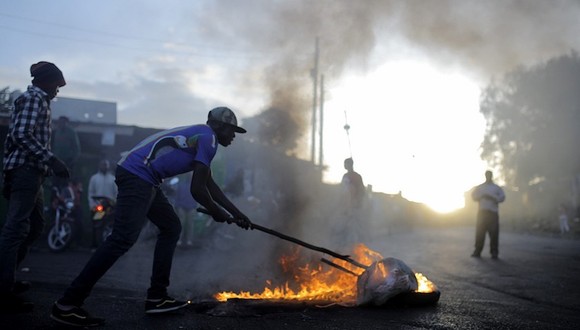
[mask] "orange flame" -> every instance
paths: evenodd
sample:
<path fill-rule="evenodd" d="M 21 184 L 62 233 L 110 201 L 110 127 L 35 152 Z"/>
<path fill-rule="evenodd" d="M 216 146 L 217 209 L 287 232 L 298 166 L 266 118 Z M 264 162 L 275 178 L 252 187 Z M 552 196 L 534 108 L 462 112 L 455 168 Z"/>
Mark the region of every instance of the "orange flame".
<path fill-rule="evenodd" d="M 356 301 L 357 283 L 357 277 L 365 271 L 343 260 L 335 258 L 332 262 L 349 270 L 358 276 L 351 274 L 333 267 L 323 267 L 322 263 L 315 266 L 309 263 L 302 266 L 295 266 L 300 258 L 298 249 L 291 255 L 281 257 L 279 263 L 285 273 L 292 272 L 292 282 L 288 281 L 281 285 L 273 286 L 271 281 L 266 281 L 266 288 L 260 293 L 254 293 L 243 291 L 238 293 L 230 292 L 221 292 L 214 295 L 217 300 L 223 302 L 229 299 L 258 299 L 281 300 L 320 301 L 352 304 Z M 363 244 L 358 244 L 353 252 L 354 259 L 365 265 L 369 265 L 384 258 L 379 253 L 371 250 Z M 436 286 L 421 273 L 415 273 L 419 285 L 416 292 L 429 293 L 437 290 Z M 382 272 L 388 275 L 388 268 Z"/>

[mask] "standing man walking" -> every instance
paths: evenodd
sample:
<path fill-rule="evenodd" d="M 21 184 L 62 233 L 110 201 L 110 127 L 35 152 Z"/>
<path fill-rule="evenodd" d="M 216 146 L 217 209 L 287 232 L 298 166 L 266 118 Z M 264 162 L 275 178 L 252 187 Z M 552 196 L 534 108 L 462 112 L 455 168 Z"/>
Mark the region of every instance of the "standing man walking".
<path fill-rule="evenodd" d="M 341 205 L 344 207 L 345 223 L 340 224 L 341 230 L 341 234 L 337 238 L 347 244 L 353 244 L 360 241 L 362 236 L 366 236 L 366 231 L 367 217 L 363 213 L 366 209 L 366 189 L 363 182 L 362 176 L 354 170 L 354 162 L 352 158 L 348 158 L 344 160 L 344 168 L 346 171 L 343 176 L 341 182 L 344 197 L 341 201 Z"/>
<path fill-rule="evenodd" d="M 479 258 L 484 246 L 486 233 L 489 233 L 490 239 L 490 252 L 493 259 L 498 259 L 499 249 L 498 251 L 499 241 L 499 204 L 505 200 L 505 194 L 503 189 L 493 182 L 493 173 L 488 170 L 485 174 L 486 181 L 473 189 L 472 194 L 472 199 L 480 204 L 477 215 L 475 242 L 475 250 L 471 256 Z"/>
<path fill-rule="evenodd" d="M 54 154 L 65 163 L 72 177 L 75 177 L 75 166 L 78 160 L 81 151 L 79 138 L 77 133 L 74 128 L 70 126 L 70 121 L 68 117 L 64 116 L 60 116 L 55 122 L 54 129 L 52 130 L 51 145 L 51 149 Z M 58 184 L 62 186 L 67 183 L 66 182 Z"/>
<path fill-rule="evenodd" d="M 31 287 L 29 282 L 15 281 L 15 271 L 27 254 L 29 247 L 41 235 L 44 226 L 43 209 L 43 193 L 42 184 L 46 176 L 52 173 L 60 178 L 69 178 L 69 172 L 65 164 L 52 154 L 50 148 L 51 126 L 51 116 L 50 101 L 59 93 L 59 88 L 65 86 L 66 82 L 60 69 L 52 63 L 43 61 L 32 65 L 29 72 L 33 78 L 32 83 L 23 94 L 14 101 L 14 110 L 11 115 L 8 132 L 5 140 L 3 166 L 4 184 L 3 195 L 8 201 L 6 220 L 0 234 L 0 310 L 10 312 L 27 312 L 32 310 L 33 304 L 22 299 L 17 295 Z"/>
<path fill-rule="evenodd" d="M 137 240 L 140 232 L 147 219 L 159 228 L 153 259 L 152 275 L 145 303 L 145 312 L 149 314 L 164 313 L 185 307 L 188 303 L 170 297 L 167 291 L 175 248 L 181 232 L 181 225 L 177 214 L 160 187 L 164 179 L 188 172 L 193 171 L 190 187 L 190 193 L 196 201 L 209 211 L 215 221 L 234 223 L 245 229 L 250 228 L 251 222 L 225 195 L 213 179 L 210 167 L 219 145 L 226 147 L 232 143 L 236 133 L 245 133 L 246 130 L 238 126 L 236 117 L 230 108 L 218 107 L 209 112 L 206 124 L 179 127 L 159 132 L 147 138 L 138 144 L 119 161 L 116 171 L 116 180 L 118 191 L 113 232 L 99 247 L 80 273 L 53 306 L 51 318 L 61 323 L 76 326 L 97 326 L 104 323 L 104 319 L 92 316 L 81 307 L 99 279 L 113 266 L 115 262 L 133 246 Z"/>

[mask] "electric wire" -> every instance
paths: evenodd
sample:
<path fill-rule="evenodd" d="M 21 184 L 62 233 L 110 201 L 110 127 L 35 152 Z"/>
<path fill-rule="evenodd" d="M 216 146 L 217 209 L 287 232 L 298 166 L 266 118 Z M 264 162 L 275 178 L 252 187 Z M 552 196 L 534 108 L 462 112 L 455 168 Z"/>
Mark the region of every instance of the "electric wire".
<path fill-rule="evenodd" d="M 62 28 L 76 32 L 81 31 L 93 34 L 97 37 L 116 38 L 125 39 L 126 41 L 114 42 L 90 39 L 85 37 L 79 38 L 57 35 L 8 26 L 4 24 L 0 25 L 0 29 L 25 34 L 46 38 L 61 40 L 78 43 L 93 44 L 93 45 L 111 47 L 143 52 L 160 52 L 160 48 L 153 48 L 129 46 L 125 42 L 129 40 L 148 44 L 155 43 L 161 44 L 162 51 L 166 53 L 199 57 L 208 57 L 248 59 L 258 59 L 266 56 L 265 52 L 261 52 L 257 50 L 248 51 L 220 48 L 204 43 L 190 43 L 178 42 L 162 39 L 131 36 L 122 34 L 84 28 L 65 24 L 18 16 L 0 12 L 0 16 L 25 21 L 37 23 L 53 27 Z M 208 52 L 200 52 L 200 49 Z M 178 49 L 180 46 L 184 50 Z M 176 47 L 172 49 L 167 47 Z"/>

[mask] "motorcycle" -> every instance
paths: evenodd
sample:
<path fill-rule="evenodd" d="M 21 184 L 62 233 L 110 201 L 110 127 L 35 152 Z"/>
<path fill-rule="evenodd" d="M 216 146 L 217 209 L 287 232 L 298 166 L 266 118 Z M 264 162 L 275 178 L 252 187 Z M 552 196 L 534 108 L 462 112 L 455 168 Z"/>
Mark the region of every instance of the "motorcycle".
<path fill-rule="evenodd" d="M 98 246 L 112 233 L 114 220 L 115 205 L 115 201 L 107 197 L 103 196 L 92 196 L 93 200 L 97 203 L 91 210 L 93 227 L 93 245 Z"/>
<path fill-rule="evenodd" d="M 53 191 L 52 206 L 54 217 L 54 221 L 52 227 L 48 230 L 47 241 L 49 249 L 53 252 L 63 252 L 71 243 L 75 235 L 75 225 L 76 221 L 72 215 L 74 206 L 74 195 L 61 193 L 57 187 L 53 187 L 52 190 Z"/>

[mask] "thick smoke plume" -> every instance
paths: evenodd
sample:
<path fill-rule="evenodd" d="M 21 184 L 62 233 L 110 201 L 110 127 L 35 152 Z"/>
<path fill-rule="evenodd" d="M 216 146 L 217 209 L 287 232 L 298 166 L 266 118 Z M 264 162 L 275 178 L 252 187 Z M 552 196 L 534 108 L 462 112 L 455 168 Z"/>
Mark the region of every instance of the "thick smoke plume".
<path fill-rule="evenodd" d="M 258 111 L 256 132 L 259 140 L 288 154 L 309 157 L 307 144 L 312 106 L 312 82 L 311 71 L 314 65 L 314 41 L 319 37 L 320 73 L 324 74 L 329 84 L 340 78 L 346 69 L 369 70 L 375 62 L 387 61 L 393 53 L 421 54 L 440 65 L 460 68 L 485 82 L 518 66 L 535 64 L 579 47 L 576 35 L 580 27 L 580 3 L 573 1 L 397 1 L 371 0 L 361 1 L 339 0 L 313 1 L 304 0 L 288 1 L 224 1 L 210 1 L 197 18 L 207 37 L 260 54 L 265 95 L 270 105 Z M 290 201 L 301 200 L 301 205 L 281 205 L 282 210 L 295 210 L 281 217 L 279 208 L 268 215 L 268 219 L 282 219 L 290 233 L 310 234 L 316 225 L 309 218 L 315 211 L 298 211 L 300 207 L 313 206 L 319 210 L 329 208 L 313 201 L 307 202 L 300 198 L 291 198 Z M 268 191 L 298 194 L 317 189 L 293 179 L 301 174 L 287 165 L 276 163 L 279 167 L 266 169 L 266 175 L 282 175 L 269 181 L 272 186 Z M 262 165 L 273 163 L 262 153 Z"/>

